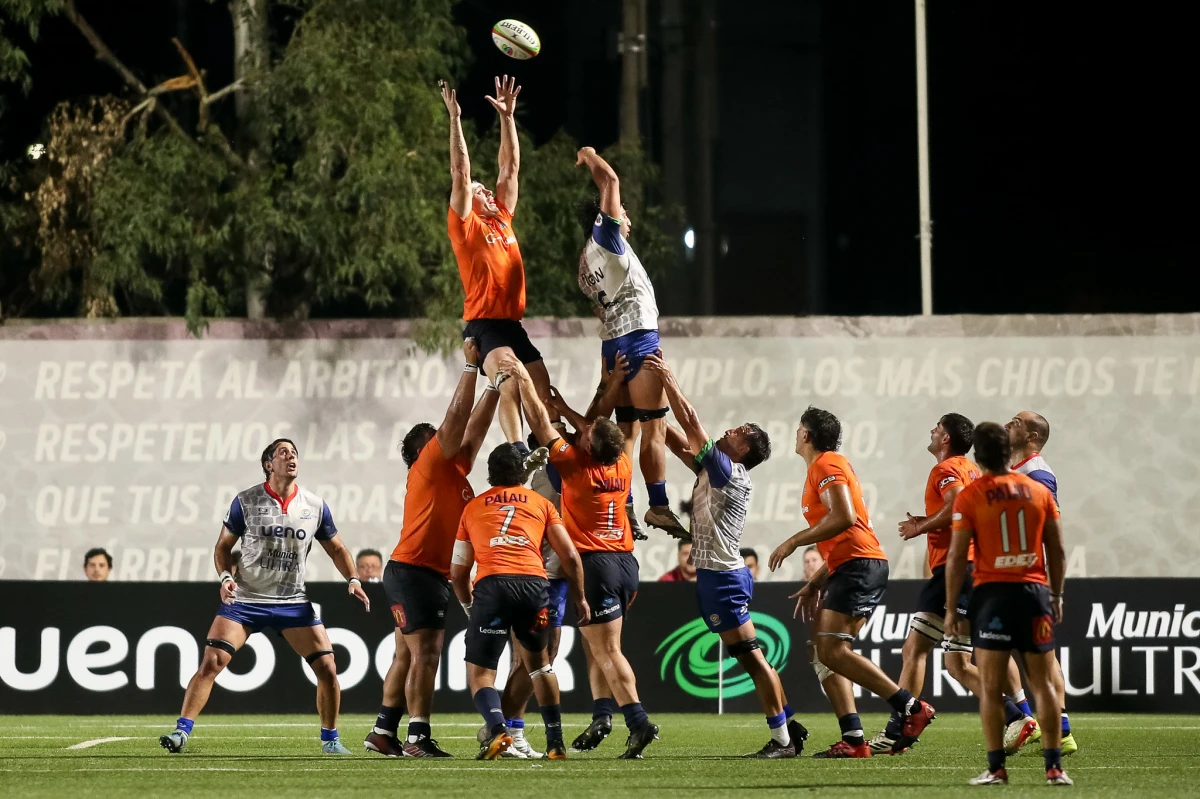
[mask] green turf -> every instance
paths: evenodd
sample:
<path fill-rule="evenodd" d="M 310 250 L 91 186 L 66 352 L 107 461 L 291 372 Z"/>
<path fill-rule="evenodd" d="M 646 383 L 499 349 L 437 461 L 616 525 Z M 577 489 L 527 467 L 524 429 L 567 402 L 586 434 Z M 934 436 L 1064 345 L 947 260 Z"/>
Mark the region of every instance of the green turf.
<path fill-rule="evenodd" d="M 343 742 L 356 754 L 339 758 L 320 755 L 315 716 L 202 716 L 185 753 L 172 756 L 158 746 L 157 737 L 172 728 L 171 719 L 140 716 L 104 717 L 0 716 L 0 797 L 160 796 L 165 797 L 276 797 L 419 796 L 476 794 L 547 797 L 650 795 L 726 797 L 737 791 L 753 791 L 754 797 L 817 789 L 840 793 L 878 793 L 882 787 L 908 795 L 945 795 L 965 789 L 967 780 L 986 765 L 977 716 L 942 714 L 910 754 L 857 761 L 746 761 L 735 756 L 759 748 L 768 738 L 761 716 L 657 715 L 662 739 L 649 747 L 644 762 L 615 761 L 625 737 L 619 727 L 597 752 L 571 756 L 567 762 L 475 762 L 477 717 L 462 715 L 435 717 L 435 736 L 455 760 L 390 759 L 363 752 L 361 741 L 374 718 L 361 715 L 341 718 Z M 1064 763 L 1079 791 L 1092 795 L 1196 796 L 1200 767 L 1200 716 L 1080 715 L 1071 717 L 1082 749 Z M 1041 757 L 1032 752 L 1009 760 L 1010 794 L 1026 789 L 1045 790 Z M 828 714 L 805 720 L 811 731 L 809 753 L 837 739 L 836 720 Z M 588 721 L 581 716 L 566 717 L 567 743 Z M 75 751 L 71 745 L 104 737 L 130 738 Z M 883 723 L 883 716 L 863 716 L 869 735 Z M 531 741 L 540 746 L 545 740 L 531 713 Z"/>

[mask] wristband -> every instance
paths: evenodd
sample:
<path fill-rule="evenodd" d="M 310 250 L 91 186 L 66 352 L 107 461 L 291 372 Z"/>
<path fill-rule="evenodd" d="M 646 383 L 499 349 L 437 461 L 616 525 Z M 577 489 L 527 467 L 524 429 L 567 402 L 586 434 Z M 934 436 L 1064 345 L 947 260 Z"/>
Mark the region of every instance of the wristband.
<path fill-rule="evenodd" d="M 361 587 L 361 580 L 357 577 L 353 577 L 348 580 L 348 585 L 352 585 L 357 584 Z"/>
<path fill-rule="evenodd" d="M 460 602 L 460 604 L 463 609 L 465 614 L 469 617 L 472 606 L 473 603 L 464 603 Z"/>
<path fill-rule="evenodd" d="M 232 574 L 228 571 L 223 571 L 220 576 L 222 586 L 226 581 L 232 581 L 235 579 Z"/>
<path fill-rule="evenodd" d="M 1065 594 L 1061 593 L 1056 593 L 1050 592 L 1050 598 L 1053 599 L 1062 600 Z"/>
<path fill-rule="evenodd" d="M 469 363 L 465 363 L 463 371 L 466 372 L 471 372 L 478 373 L 479 369 L 479 365 Z"/>
<path fill-rule="evenodd" d="M 486 392 L 489 391 L 498 392 L 499 390 L 497 386 L 489 382 L 485 387 L 484 391 Z"/>

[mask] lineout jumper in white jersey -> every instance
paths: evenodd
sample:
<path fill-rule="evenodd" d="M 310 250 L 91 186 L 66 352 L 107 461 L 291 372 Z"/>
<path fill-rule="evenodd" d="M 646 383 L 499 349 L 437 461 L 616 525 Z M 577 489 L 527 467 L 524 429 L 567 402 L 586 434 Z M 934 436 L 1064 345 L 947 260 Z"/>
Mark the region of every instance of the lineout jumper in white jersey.
<path fill-rule="evenodd" d="M 695 460 L 699 470 L 692 495 L 693 502 L 691 532 L 693 542 L 692 559 L 695 568 L 716 571 L 728 571 L 743 568 L 745 564 L 740 551 L 752 490 L 752 484 L 746 468 L 740 463 L 735 463 L 717 447 L 713 440 L 709 440 Z"/>
<path fill-rule="evenodd" d="M 638 330 L 657 330 L 659 314 L 652 283 L 645 269 L 627 241 L 620 234 L 620 220 L 599 213 L 580 259 L 578 283 L 582 291 L 603 313 L 601 333 L 602 340 L 610 340 Z"/>

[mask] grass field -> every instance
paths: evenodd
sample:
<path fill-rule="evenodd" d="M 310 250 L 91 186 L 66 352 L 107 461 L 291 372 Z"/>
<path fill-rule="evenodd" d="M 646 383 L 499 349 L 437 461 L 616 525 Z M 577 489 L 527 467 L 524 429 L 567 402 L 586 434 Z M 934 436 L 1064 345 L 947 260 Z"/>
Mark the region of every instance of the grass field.
<path fill-rule="evenodd" d="M 750 715 L 655 715 L 662 732 L 641 763 L 614 760 L 623 747 L 624 731 L 618 728 L 598 751 L 559 762 L 505 760 L 488 763 L 475 762 L 477 717 L 457 714 L 435 718 L 434 735 L 456 760 L 388 759 L 363 752 L 361 741 L 374 717 L 344 716 L 338 724 L 345 744 L 356 753 L 349 758 L 320 755 L 315 716 L 202 716 L 185 753 L 173 756 L 158 747 L 157 736 L 172 729 L 172 719 L 143 716 L 108 717 L 0 716 L 0 797 L 170 796 L 184 798 L 213 796 L 286 797 L 419 796 L 479 794 L 560 797 L 647 795 L 724 797 L 735 791 L 752 791 L 755 797 L 814 790 L 877 794 L 883 789 L 908 795 L 946 795 L 959 792 L 985 765 L 982 738 L 976 716 L 942 714 L 914 750 L 904 756 L 855 761 L 818 761 L 807 757 L 786 761 L 747 761 L 736 756 L 759 748 L 768 738 L 763 718 Z M 1200 767 L 1200 716 L 1073 715 L 1072 722 L 1082 749 L 1064 763 L 1080 793 L 1115 796 L 1196 796 Z M 1009 791 L 1045 790 L 1041 755 L 1031 752 L 1009 760 Z M 831 714 L 804 720 L 812 733 L 806 755 L 837 739 L 837 725 Z M 567 743 L 588 721 L 582 716 L 566 716 Z M 530 713 L 531 739 L 541 749 L 544 734 Z M 863 716 L 869 735 L 885 721 L 884 716 Z M 117 739 L 80 748 L 70 747 L 104 738 Z"/>

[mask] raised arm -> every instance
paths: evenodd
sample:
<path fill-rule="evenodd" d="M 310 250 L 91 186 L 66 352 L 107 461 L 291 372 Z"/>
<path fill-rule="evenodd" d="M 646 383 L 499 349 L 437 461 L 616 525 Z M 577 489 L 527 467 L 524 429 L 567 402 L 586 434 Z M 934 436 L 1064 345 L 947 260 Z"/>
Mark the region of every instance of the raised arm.
<path fill-rule="evenodd" d="M 488 384 L 481 397 L 476 404 L 467 424 L 460 452 L 466 454 L 472 468 L 485 439 L 488 430 L 492 423 L 499 400 L 499 390 L 492 384 Z"/>
<path fill-rule="evenodd" d="M 698 472 L 700 467 L 695 462 L 697 451 L 690 446 L 686 435 L 676 427 L 668 423 L 666 427 L 666 435 L 665 442 L 669 450 L 674 454 L 693 472 Z"/>
<path fill-rule="evenodd" d="M 628 367 L 628 361 L 622 353 L 618 352 L 615 357 L 614 368 L 611 372 L 607 372 L 602 391 L 598 391 L 585 416 L 586 420 L 590 422 L 598 418 L 609 418 L 620 399 L 621 391 L 625 385 Z"/>
<path fill-rule="evenodd" d="M 952 510 L 955 499 L 964 487 L 960 484 L 949 488 L 943 496 L 944 504 L 937 512 L 930 516 L 923 516 L 915 517 L 911 514 L 906 514 L 907 518 L 899 523 L 899 533 L 904 540 L 910 540 L 918 536 L 949 527 L 952 520 Z"/>
<path fill-rule="evenodd" d="M 502 78 L 495 78 L 495 97 L 487 97 L 488 102 L 497 110 L 500 118 L 500 146 L 498 160 L 499 169 L 496 187 L 496 197 L 508 210 L 510 214 L 515 214 L 518 197 L 518 175 L 520 164 L 520 150 L 514 116 L 517 98 L 522 88 L 515 83 L 515 79 L 506 75 Z"/>
<path fill-rule="evenodd" d="M 540 443 L 546 444 L 560 436 L 551 423 L 550 415 L 539 397 L 535 384 L 521 361 L 511 351 L 501 358 L 499 366 L 514 379 L 518 380 L 522 407 L 527 422 Z"/>
<path fill-rule="evenodd" d="M 458 454 L 462 446 L 475 392 L 476 382 L 479 370 L 479 350 L 473 338 L 466 338 L 463 343 L 463 348 L 466 364 L 443 421 L 436 431 L 436 436 L 444 458 L 451 459 Z"/>
<path fill-rule="evenodd" d="M 618 176 L 611 166 L 590 147 L 584 147 L 578 151 L 576 166 L 585 166 L 589 168 L 592 178 L 600 193 L 600 211 L 613 219 L 622 219 L 623 213 Z"/>
<path fill-rule="evenodd" d="M 642 368 L 659 373 L 669 404 L 676 419 L 686 436 L 689 446 L 696 452 L 700 452 L 710 439 L 708 433 L 703 427 L 694 408 L 683 394 L 671 371 L 659 354 L 645 357 Z"/>
<path fill-rule="evenodd" d="M 461 219 L 465 219 L 470 212 L 472 202 L 471 193 L 470 162 L 461 122 L 461 110 L 457 102 L 455 90 L 444 81 L 438 81 L 443 101 L 449 113 L 450 121 L 450 154 L 452 183 L 450 206 Z"/>

